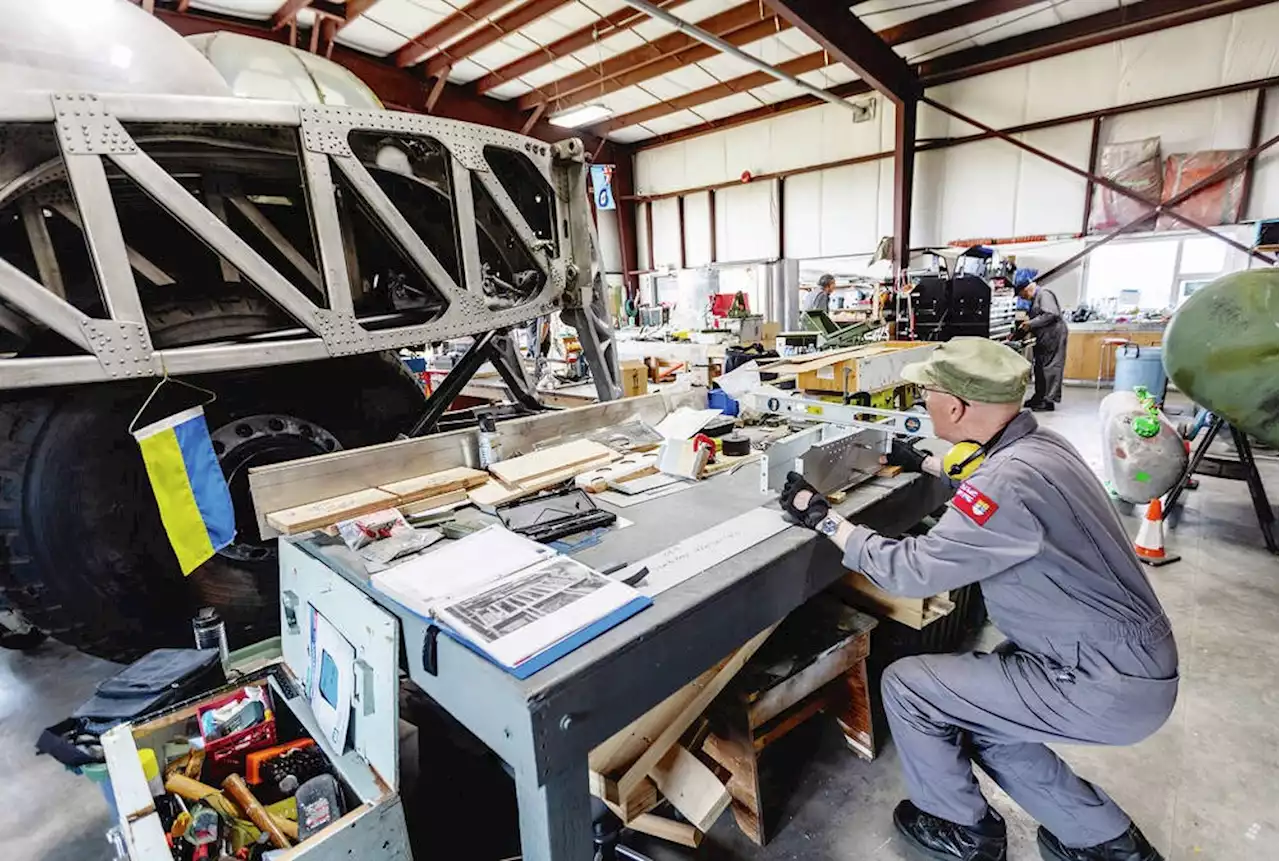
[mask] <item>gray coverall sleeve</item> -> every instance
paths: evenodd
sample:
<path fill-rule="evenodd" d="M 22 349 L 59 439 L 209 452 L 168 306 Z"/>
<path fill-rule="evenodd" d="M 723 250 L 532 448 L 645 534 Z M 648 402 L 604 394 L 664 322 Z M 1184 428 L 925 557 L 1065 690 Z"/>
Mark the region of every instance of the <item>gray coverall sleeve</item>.
<path fill-rule="evenodd" d="M 934 528 L 924 535 L 895 539 L 884 537 L 865 527 L 856 526 L 845 548 L 843 563 L 849 569 L 861 572 L 886 592 L 907 597 L 926 597 L 995 576 L 1039 554 L 1042 541 L 1042 528 L 1005 482 L 970 479 L 969 484 L 979 490 L 998 506 L 988 520 L 981 525 L 960 510 L 950 507 Z"/>
<path fill-rule="evenodd" d="M 1036 329 L 1045 327 L 1061 319 L 1061 308 L 1055 294 L 1051 291 L 1042 289 L 1036 296 L 1035 303 L 1038 313 L 1030 318 L 1028 324 L 1029 328 Z"/>

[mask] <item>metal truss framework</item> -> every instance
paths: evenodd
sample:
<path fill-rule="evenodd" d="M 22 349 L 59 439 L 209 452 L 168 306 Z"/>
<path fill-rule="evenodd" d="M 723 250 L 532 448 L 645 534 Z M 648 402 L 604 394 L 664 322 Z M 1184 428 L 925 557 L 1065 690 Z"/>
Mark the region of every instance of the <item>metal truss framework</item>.
<path fill-rule="evenodd" d="M 61 156 L 0 189 L 0 204 L 64 172 L 75 204 L 54 203 L 83 233 L 107 317 L 92 317 L 63 298 L 55 264 L 33 243 L 43 284 L 0 257 L 0 324 L 15 329 L 31 324 L 51 329 L 82 352 L 78 355 L 0 359 L 0 390 L 261 367 L 394 349 L 505 329 L 558 309 L 578 330 L 602 400 L 619 396 L 616 352 L 607 318 L 593 221 L 588 208 L 586 161 L 581 141 L 571 139 L 551 144 L 498 129 L 428 116 L 237 99 L 71 93 L 11 93 L 0 96 L 0 123 L 49 124 L 55 131 Z M 314 303 L 213 211 L 222 200 L 198 199 L 143 150 L 124 127 L 126 123 L 219 125 L 294 129 L 318 265 L 304 277 L 320 281 L 327 306 Z M 166 276 L 126 245 L 105 168 L 111 163 L 302 327 L 248 342 L 155 349 L 135 280 L 135 271 L 153 283 Z M 460 257 L 461 284 L 450 274 L 351 150 L 348 135 L 359 130 L 435 140 L 448 152 Z M 335 192 L 335 170 L 345 179 L 378 225 L 399 246 L 416 270 L 445 297 L 445 312 L 430 322 L 374 330 L 355 314 L 344 237 Z M 508 308 L 486 305 L 471 179 L 482 185 L 546 279 L 536 294 Z M 539 239 L 487 162 L 483 151 L 490 145 L 523 154 L 554 191 L 558 244 Z M 227 199 L 279 248 L 282 240 L 252 214 L 252 204 L 233 196 Z"/>

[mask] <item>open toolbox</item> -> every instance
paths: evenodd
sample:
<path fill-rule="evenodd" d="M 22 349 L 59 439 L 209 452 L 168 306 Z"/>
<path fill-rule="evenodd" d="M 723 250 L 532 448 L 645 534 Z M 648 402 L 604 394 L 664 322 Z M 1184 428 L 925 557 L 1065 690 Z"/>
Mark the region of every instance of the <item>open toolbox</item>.
<path fill-rule="evenodd" d="M 120 847 L 131 861 L 218 861 L 231 837 L 242 843 L 258 830 L 260 845 L 230 856 L 271 861 L 353 858 L 412 859 L 398 787 L 398 627 L 395 618 L 338 575 L 319 566 L 309 567 L 302 577 L 294 566 L 282 564 L 280 657 L 223 687 L 134 723 L 117 726 L 101 737 L 119 820 Z M 152 750 L 161 774 L 149 784 L 139 751 Z M 184 759 L 194 749 L 202 751 L 202 763 Z M 342 720 L 335 703 L 349 704 L 346 720 Z M 165 794 L 152 797 L 157 780 L 164 782 Z M 199 844 L 216 830 L 218 843 Z M 199 799 L 211 789 L 219 790 L 220 797 Z"/>

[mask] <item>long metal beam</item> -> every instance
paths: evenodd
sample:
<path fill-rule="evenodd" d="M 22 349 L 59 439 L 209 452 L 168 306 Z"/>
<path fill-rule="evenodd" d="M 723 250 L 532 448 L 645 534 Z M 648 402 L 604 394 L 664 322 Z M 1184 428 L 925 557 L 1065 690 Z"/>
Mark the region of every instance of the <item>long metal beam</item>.
<path fill-rule="evenodd" d="M 899 104 L 908 101 L 920 92 L 921 86 L 914 70 L 843 3 L 833 3 L 828 0 L 766 0 L 766 4 L 854 71 L 864 80 Z"/>
<path fill-rule="evenodd" d="M 693 25 L 644 0 L 624 0 L 628 6 L 677 27 L 675 31 L 574 73 L 539 86 L 516 100 L 520 110 L 529 110 L 543 103 L 551 102 L 556 109 L 563 109 L 604 94 L 608 85 L 624 75 L 639 71 L 649 78 L 713 55 L 721 48 L 705 43 L 705 37 L 722 37 L 722 42 L 734 48 L 790 27 L 767 12 L 763 13 L 757 0 L 749 0 L 725 11 L 702 19 Z"/>
<path fill-rule="evenodd" d="M 933 35 L 989 17 L 1034 4 L 1041 0 L 976 0 L 970 3 L 931 15 L 925 15 L 902 24 L 879 31 L 879 35 L 890 47 Z M 611 132 L 735 94 L 770 84 L 774 78 L 766 72 L 756 71 L 616 117 L 590 128 L 591 132 L 603 137 Z M 835 60 L 823 49 L 778 64 L 778 69 L 791 75 L 799 75 L 831 65 Z"/>
<path fill-rule="evenodd" d="M 1206 3 L 1195 0 L 1143 0 L 1124 8 L 1124 14 L 1110 11 L 1072 21 L 1066 24 L 1013 37 L 974 49 L 957 52 L 919 65 L 921 82 L 926 88 L 1041 59 L 1115 41 L 1168 27 L 1177 26 L 1267 4 L 1274 0 L 1228 0 Z M 821 104 L 815 97 L 803 95 L 635 143 L 636 150 L 648 149 L 808 108 Z M 858 79 L 832 88 L 828 91 L 844 98 L 870 93 L 872 88 L 864 81 Z M 1151 14 L 1157 5 L 1161 15 Z M 1141 18 L 1137 25 L 1127 19 Z"/>
<path fill-rule="evenodd" d="M 513 33 L 523 27 L 568 4 L 574 0 L 531 0 L 518 6 L 455 42 L 443 48 L 426 62 L 426 75 L 437 76 L 455 64 Z"/>
<path fill-rule="evenodd" d="M 509 81 L 513 80 L 566 56 L 619 33 L 647 19 L 644 13 L 629 7 L 624 7 L 543 47 L 522 56 L 478 79 L 472 86 L 476 94 L 483 94 Z M 682 5 L 690 0 L 658 0 L 657 5 L 669 9 Z"/>
<path fill-rule="evenodd" d="M 1005 134 L 926 96 L 921 101 L 955 118 L 985 131 L 1016 147 L 1039 157 L 1065 170 L 1130 199 L 1148 205 L 1152 202 L 1118 182 L 1104 176 L 1094 174 L 1029 144 L 1014 136 Z M 1216 238 L 1241 251 L 1267 263 L 1274 262 L 1273 258 L 1217 233 L 1207 226 L 1172 209 L 1162 208 L 1162 212 L 1171 218 L 1205 234 Z"/>
<path fill-rule="evenodd" d="M 489 16 L 496 13 L 508 4 L 509 0 L 473 0 L 413 39 L 395 53 L 395 65 L 402 67 L 413 65 L 444 44 L 457 37 Z"/>

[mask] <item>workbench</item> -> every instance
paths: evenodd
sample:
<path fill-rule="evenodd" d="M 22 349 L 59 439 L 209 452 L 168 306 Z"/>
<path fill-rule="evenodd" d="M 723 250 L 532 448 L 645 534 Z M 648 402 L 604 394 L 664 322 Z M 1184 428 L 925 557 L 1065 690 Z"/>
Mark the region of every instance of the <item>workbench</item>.
<path fill-rule="evenodd" d="M 372 588 L 362 564 L 340 541 L 315 534 L 281 542 L 281 571 L 323 566 L 339 573 L 399 619 L 406 673 L 417 686 L 469 729 L 513 770 L 524 861 L 566 861 L 593 857 L 587 759 L 590 750 L 843 575 L 840 553 L 830 542 L 810 530 L 793 526 L 658 595 L 653 606 L 522 681 L 447 637 L 436 637 L 435 674 L 428 672 L 423 658 L 430 624 Z M 764 504 L 778 504 L 760 493 L 758 471 L 750 467 L 708 479 L 686 490 L 626 508 L 619 513 L 635 525 L 607 532 L 602 542 L 573 554 L 579 560 L 598 569 L 643 558 Z M 836 510 L 852 520 L 891 534 L 903 532 L 946 501 L 945 484 L 917 474 L 874 479 L 854 489 Z"/>

